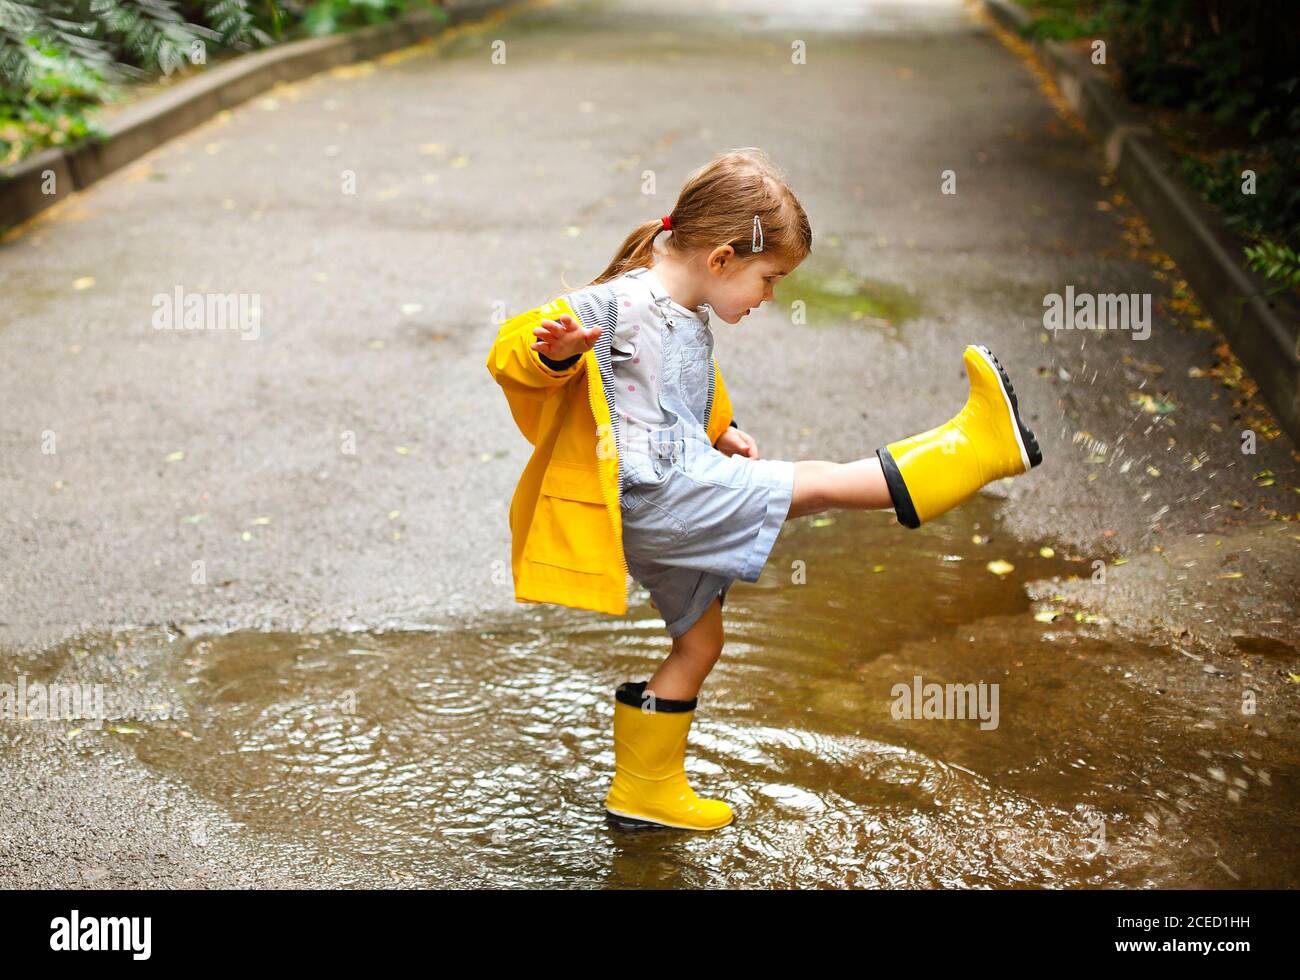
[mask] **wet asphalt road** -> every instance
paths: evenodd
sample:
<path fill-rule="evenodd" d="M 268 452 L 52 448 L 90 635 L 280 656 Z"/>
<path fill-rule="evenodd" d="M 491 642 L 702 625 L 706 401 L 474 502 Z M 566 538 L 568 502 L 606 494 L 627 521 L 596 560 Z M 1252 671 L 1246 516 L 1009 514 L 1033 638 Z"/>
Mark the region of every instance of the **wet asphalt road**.
<path fill-rule="evenodd" d="M 813 266 L 907 287 L 921 313 L 890 332 L 856 324 L 791 326 L 788 294 L 740 325 L 713 324 L 737 419 L 768 457 L 850 459 L 948 418 L 965 399 L 962 346 L 987 343 L 1007 366 L 1047 460 L 1033 475 L 992 489 L 1009 499 L 1007 526 L 1089 559 L 1125 557 L 1105 591 L 1074 586 L 1074 599 L 1137 636 L 1173 637 L 1223 652 L 1241 632 L 1289 646 L 1296 622 L 1296 527 L 1270 517 L 1295 511 L 1296 455 L 1286 435 L 1269 440 L 1265 415 L 1212 375 L 1219 335 L 1196 327 L 1175 291 L 1178 274 L 1143 244 L 1140 218 L 1106 183 L 1100 150 L 1058 113 L 1030 70 L 959 3 L 826 4 L 777 15 L 780 4 L 648 2 L 531 5 L 483 30 L 267 94 L 175 141 L 13 234 L 0 249 L 0 664 L 75 677 L 79 649 L 112 647 L 114 631 L 373 630 L 528 619 L 543 623 L 596 614 L 513 603 L 506 509 L 528 449 L 483 365 L 498 308 L 517 313 L 591 279 L 634 225 L 667 212 L 684 177 L 720 149 L 758 144 L 785 169 L 814 226 Z M 28 801 L 0 825 L 0 885 L 329 884 L 332 868 L 299 867 L 291 842 L 231 829 L 195 844 L 194 822 L 227 825 L 220 807 L 133 760 L 80 753 L 45 731 L 3 722 L 5 798 Z M 1043 296 L 1065 289 L 1154 294 L 1152 336 L 1042 329 Z M 154 330 L 154 297 L 183 290 L 260 296 L 260 335 Z M 167 699 L 165 683 L 125 645 L 121 668 L 144 708 Z M 1263 433 L 1255 456 L 1240 453 L 1242 429 Z M 793 39 L 807 42 L 807 64 L 790 63 Z M 957 194 L 940 193 L 942 171 L 956 172 Z M 655 171 L 658 195 L 642 194 L 643 170 Z M 492 41 L 506 41 L 506 64 L 491 63 Z"/>

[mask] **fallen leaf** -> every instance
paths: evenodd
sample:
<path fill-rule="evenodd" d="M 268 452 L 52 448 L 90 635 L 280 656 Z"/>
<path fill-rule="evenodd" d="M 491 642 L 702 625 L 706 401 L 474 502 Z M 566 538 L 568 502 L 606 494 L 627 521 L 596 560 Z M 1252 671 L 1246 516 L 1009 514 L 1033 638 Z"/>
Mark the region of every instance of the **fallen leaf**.
<path fill-rule="evenodd" d="M 1052 558 L 1055 554 L 1054 549 L 1048 546 L 1044 546 L 1039 549 L 1039 555 L 1044 558 Z"/>
<path fill-rule="evenodd" d="M 166 462 L 177 462 L 185 459 L 185 451 L 177 451 L 170 454 L 166 457 Z"/>
<path fill-rule="evenodd" d="M 998 559 L 987 563 L 986 568 L 992 573 L 1000 576 L 1004 576 L 1014 570 L 1014 565 L 1004 560 Z"/>
<path fill-rule="evenodd" d="M 330 75 L 335 78 L 348 79 L 367 76 L 375 71 L 375 64 L 371 62 L 362 62 L 357 64 L 340 66 L 330 69 Z"/>
<path fill-rule="evenodd" d="M 74 289 L 79 291 L 89 288 L 95 284 L 95 277 L 91 276 L 76 278 L 72 284 Z"/>
<path fill-rule="evenodd" d="M 1156 397 L 1144 392 L 1133 392 L 1129 394 L 1130 403 L 1148 413 L 1165 414 L 1173 412 L 1177 406 L 1168 396 L 1162 397 Z"/>

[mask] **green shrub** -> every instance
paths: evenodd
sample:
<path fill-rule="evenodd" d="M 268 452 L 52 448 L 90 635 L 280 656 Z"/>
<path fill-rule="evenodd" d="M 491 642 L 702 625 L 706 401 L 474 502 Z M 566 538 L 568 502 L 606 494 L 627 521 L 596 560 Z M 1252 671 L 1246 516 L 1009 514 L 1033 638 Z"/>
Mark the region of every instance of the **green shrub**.
<path fill-rule="evenodd" d="M 43 147 L 61 145 L 95 135 L 94 108 L 112 99 L 123 82 L 170 74 L 183 65 L 207 62 L 212 53 L 223 50 L 240 51 L 299 36 L 326 34 L 393 18 L 415 8 L 435 6 L 434 0 L 0 0 L 0 165 L 7 165 Z"/>
<path fill-rule="evenodd" d="M 1220 207 L 1228 223 L 1252 244 L 1246 252 L 1252 267 L 1283 288 L 1295 288 L 1294 257 L 1300 246 L 1300 182 L 1296 177 L 1300 155 L 1300 105 L 1297 101 L 1300 19 L 1295 12 L 1296 0 L 1019 0 L 1038 19 L 1025 34 L 1041 38 L 1099 37 L 1107 41 L 1109 61 L 1118 68 L 1125 95 L 1134 102 L 1210 119 L 1229 148 L 1182 159 L 1183 176 L 1210 202 Z M 1249 169 L 1257 173 L 1255 194 L 1242 193 L 1242 172 Z"/>
<path fill-rule="evenodd" d="M 1069 40 L 1081 37 L 1096 37 L 1103 28 L 1103 20 L 1097 8 L 1099 0 L 1020 0 L 1021 4 L 1032 12 L 1035 18 L 1024 33 L 1028 37 L 1041 40 Z"/>
<path fill-rule="evenodd" d="M 1300 254 L 1296 250 L 1274 241 L 1262 240 L 1258 245 L 1246 247 L 1245 252 L 1251 268 L 1268 279 L 1278 283 L 1277 291 L 1283 289 L 1300 289 Z"/>
<path fill-rule="evenodd" d="M 1294 0 L 1105 0 L 1100 12 L 1116 62 L 1121 67 L 1126 94 L 1136 102 L 1212 115 L 1218 122 L 1260 126 L 1271 116 L 1280 123 L 1291 105 L 1281 86 L 1296 75 L 1296 52 L 1300 50 L 1300 19 L 1295 15 Z"/>

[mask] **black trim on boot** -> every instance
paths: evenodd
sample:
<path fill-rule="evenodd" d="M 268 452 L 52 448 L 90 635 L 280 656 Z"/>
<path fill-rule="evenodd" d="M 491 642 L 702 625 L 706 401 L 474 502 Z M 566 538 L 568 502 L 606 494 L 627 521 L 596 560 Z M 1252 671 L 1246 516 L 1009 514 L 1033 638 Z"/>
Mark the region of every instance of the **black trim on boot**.
<path fill-rule="evenodd" d="M 987 346 L 977 345 L 980 350 L 985 353 L 1001 376 L 1001 382 L 1009 398 L 1013 415 L 1028 457 L 1030 469 L 1041 464 L 1043 459 L 1041 449 L 1033 432 L 1021 419 L 1017 397 L 1008 374 L 997 358 Z"/>
<path fill-rule="evenodd" d="M 616 701 L 635 708 L 641 708 L 650 702 L 642 697 L 648 681 L 626 682 L 620 685 L 616 692 Z M 659 713 L 689 712 L 695 710 L 699 698 L 693 698 L 688 700 L 670 699 L 659 697 L 655 694 L 653 702 L 653 711 Z"/>
<path fill-rule="evenodd" d="M 606 809 L 605 820 L 611 826 L 622 831 L 638 832 L 654 830 L 662 831 L 669 830 L 678 830 L 682 829 L 663 824 L 641 819 L 628 817 L 612 813 Z"/>
<path fill-rule="evenodd" d="M 917 529 L 921 524 L 898 466 L 887 448 L 882 447 L 876 450 L 899 523 L 908 528 Z"/>

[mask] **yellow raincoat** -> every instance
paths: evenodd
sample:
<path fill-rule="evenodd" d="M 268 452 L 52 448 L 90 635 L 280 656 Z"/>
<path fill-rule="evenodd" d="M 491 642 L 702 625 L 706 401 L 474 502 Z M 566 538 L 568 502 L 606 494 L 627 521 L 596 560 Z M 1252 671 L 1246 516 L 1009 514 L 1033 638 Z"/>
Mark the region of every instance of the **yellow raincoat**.
<path fill-rule="evenodd" d="M 563 297 L 513 317 L 502 326 L 487 358 L 487 369 L 504 391 L 515 423 L 534 448 L 511 500 L 512 566 L 516 602 L 550 603 L 619 615 L 627 610 L 628 572 L 623 554 L 617 430 L 619 421 L 614 417 L 612 369 L 608 354 L 616 308 L 611 305 L 602 315 L 588 290 L 581 301 Z M 556 371 L 545 365 L 531 345 L 538 340 L 533 332 L 542 319 L 554 320 L 566 312 L 587 330 L 601 322 L 605 327 L 595 345 L 566 370 Z M 732 423 L 732 407 L 715 358 L 713 395 L 705 421 L 707 437 L 713 444 Z"/>

